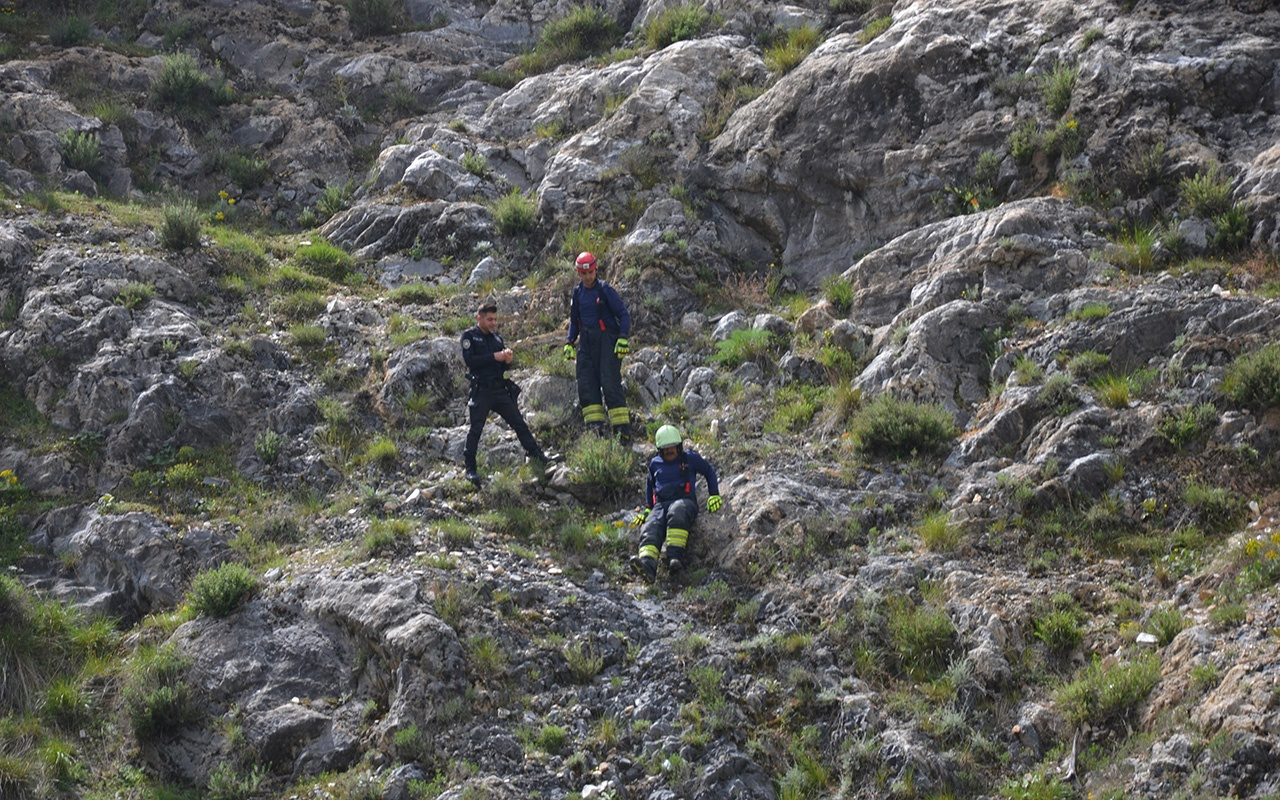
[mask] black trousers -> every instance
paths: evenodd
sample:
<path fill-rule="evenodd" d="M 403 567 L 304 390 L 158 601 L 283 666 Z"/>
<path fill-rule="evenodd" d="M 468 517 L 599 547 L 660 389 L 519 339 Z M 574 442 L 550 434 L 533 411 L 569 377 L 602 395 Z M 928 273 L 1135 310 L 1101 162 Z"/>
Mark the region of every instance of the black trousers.
<path fill-rule="evenodd" d="M 477 472 L 476 460 L 478 445 L 488 417 L 491 412 L 495 413 L 505 421 L 516 434 L 520 443 L 528 455 L 536 459 L 542 460 L 544 455 L 523 417 L 516 401 L 505 388 L 490 390 L 472 390 L 468 404 L 470 426 L 464 451 L 464 462 L 468 472 Z"/>

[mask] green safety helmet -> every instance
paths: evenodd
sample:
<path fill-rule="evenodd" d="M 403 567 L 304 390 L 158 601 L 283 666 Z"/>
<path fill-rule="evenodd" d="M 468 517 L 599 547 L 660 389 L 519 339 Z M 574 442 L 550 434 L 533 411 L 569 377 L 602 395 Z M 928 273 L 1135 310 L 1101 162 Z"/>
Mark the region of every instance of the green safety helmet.
<path fill-rule="evenodd" d="M 657 431 L 654 438 L 654 443 L 658 449 L 673 446 L 679 446 L 682 442 L 682 436 L 679 430 L 675 426 L 669 425 L 663 425 Z"/>

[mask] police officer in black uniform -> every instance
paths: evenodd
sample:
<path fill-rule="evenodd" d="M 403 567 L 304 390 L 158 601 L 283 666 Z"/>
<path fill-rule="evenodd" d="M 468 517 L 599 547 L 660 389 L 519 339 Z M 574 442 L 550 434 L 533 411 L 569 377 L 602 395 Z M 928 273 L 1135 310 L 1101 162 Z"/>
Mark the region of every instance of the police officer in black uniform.
<path fill-rule="evenodd" d="M 467 367 L 470 384 L 470 395 L 468 405 L 470 425 L 464 452 L 467 479 L 479 488 L 481 482 L 476 463 L 477 450 L 483 429 L 490 412 L 496 412 L 512 428 L 529 457 L 543 467 L 547 466 L 551 461 L 538 444 L 522 416 L 517 403 L 519 388 L 513 381 L 505 378 L 505 371 L 512 366 L 513 354 L 498 333 L 497 305 L 487 301 L 478 308 L 476 326 L 466 330 L 461 337 L 462 356 Z"/>

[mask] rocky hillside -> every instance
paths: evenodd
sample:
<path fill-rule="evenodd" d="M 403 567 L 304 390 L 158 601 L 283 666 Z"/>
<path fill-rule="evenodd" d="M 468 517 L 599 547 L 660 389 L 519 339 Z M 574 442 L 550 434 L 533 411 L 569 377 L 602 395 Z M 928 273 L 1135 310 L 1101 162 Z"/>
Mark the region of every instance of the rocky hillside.
<path fill-rule="evenodd" d="M 415 799 L 640 798 L 1268 798 L 1280 793 L 1280 182 L 1280 10 L 1264 0 L 901 0 L 706 0 L 485 0 L 0 0 L 0 593 L 0 797 L 9 798 Z M 638 437 L 631 448 L 583 432 L 571 368 L 561 357 L 575 254 L 591 249 L 636 319 L 624 373 Z M 697 519 L 690 570 L 649 587 L 628 574 L 649 441 L 659 424 L 673 424 L 719 469 L 725 508 Z M 466 388 L 457 339 L 485 298 L 497 301 L 534 433 L 566 461 L 539 475 L 499 420 L 486 427 L 479 491 L 462 478 Z"/>

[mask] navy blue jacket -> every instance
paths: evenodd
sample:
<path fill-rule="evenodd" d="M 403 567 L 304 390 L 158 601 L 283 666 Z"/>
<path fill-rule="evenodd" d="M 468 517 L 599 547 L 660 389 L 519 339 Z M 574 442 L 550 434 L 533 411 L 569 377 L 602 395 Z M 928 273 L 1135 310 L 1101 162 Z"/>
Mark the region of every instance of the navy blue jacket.
<path fill-rule="evenodd" d="M 649 463 L 646 490 L 646 504 L 651 508 L 659 502 L 667 502 L 687 496 L 697 504 L 696 483 L 696 474 L 704 475 L 710 495 L 719 495 L 717 474 L 712 466 L 694 450 L 682 448 L 680 455 L 672 462 L 665 461 L 660 454 L 655 454 Z"/>
<path fill-rule="evenodd" d="M 571 298 L 570 319 L 567 342 L 571 344 L 576 341 L 582 328 L 605 330 L 624 338 L 628 336 L 631 322 L 629 313 L 619 294 L 614 288 L 603 281 L 598 280 L 589 290 L 581 282 L 575 287 Z"/>

